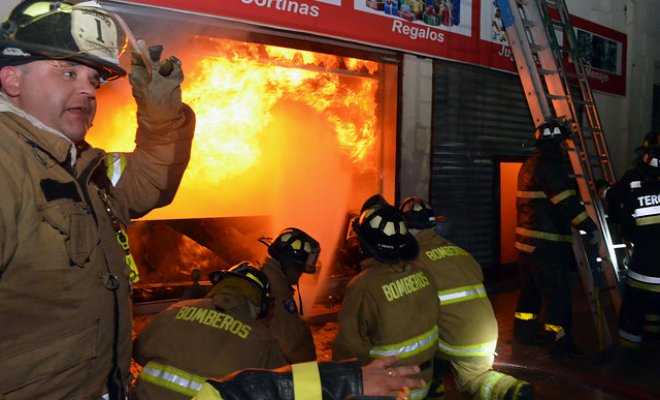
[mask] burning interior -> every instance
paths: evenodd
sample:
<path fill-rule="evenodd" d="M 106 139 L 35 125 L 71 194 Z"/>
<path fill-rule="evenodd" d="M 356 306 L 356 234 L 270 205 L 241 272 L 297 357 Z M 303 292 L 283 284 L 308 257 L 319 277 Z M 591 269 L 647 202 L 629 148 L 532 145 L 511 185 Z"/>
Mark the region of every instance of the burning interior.
<path fill-rule="evenodd" d="M 396 146 L 398 65 L 392 62 L 383 62 L 368 53 L 345 49 L 298 35 L 261 31 L 221 19 L 119 3 L 111 6 L 125 18 L 137 37 L 145 38 L 148 44 L 164 44 L 164 56 L 175 55 L 182 60 L 186 76 L 183 86 L 183 100 L 196 111 L 197 125 L 191 160 L 176 197 L 170 206 L 154 211 L 128 229 L 132 252 L 140 271 L 140 280 L 135 287 L 136 302 L 178 297 L 183 287 L 190 284 L 192 269 L 201 268 L 203 280 L 211 270 L 227 268 L 242 260 L 263 261 L 267 248 L 257 241 L 261 237 L 273 237 L 284 228 L 294 226 L 306 231 L 321 243 L 321 268 L 315 275 L 301 279 L 301 292 L 307 305 L 317 302 L 330 277 L 346 274 L 338 261 L 337 250 L 342 244 L 348 219 L 370 195 L 380 192 L 390 199 L 394 199 Z M 105 86 L 99 93 L 100 111 L 88 138 L 92 144 L 110 151 L 130 151 L 134 148 L 135 110 L 128 79 Z"/>

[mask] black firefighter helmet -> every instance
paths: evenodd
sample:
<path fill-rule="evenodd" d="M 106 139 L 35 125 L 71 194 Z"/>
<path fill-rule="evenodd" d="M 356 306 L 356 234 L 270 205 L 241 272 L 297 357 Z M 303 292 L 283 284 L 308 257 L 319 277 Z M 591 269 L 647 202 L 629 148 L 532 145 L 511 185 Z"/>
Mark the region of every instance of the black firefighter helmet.
<path fill-rule="evenodd" d="M 437 218 L 433 209 L 427 202 L 418 197 L 411 196 L 404 199 L 399 206 L 399 209 L 404 216 L 408 227 L 414 229 L 422 229 L 433 228 L 437 223 Z"/>
<path fill-rule="evenodd" d="M 357 235 L 363 250 L 366 254 L 383 263 L 392 264 L 402 261 L 410 261 L 417 257 L 420 249 L 415 238 L 408 230 L 403 214 L 395 207 L 388 205 L 382 206 L 368 209 L 361 214 L 359 219 L 353 222 L 353 228 Z"/>
<path fill-rule="evenodd" d="M 97 70 L 102 80 L 109 80 L 126 75 L 126 71 L 120 66 L 119 59 L 127 47 L 129 37 L 132 37 L 126 25 L 117 14 L 102 8 L 94 2 L 89 1 L 73 5 L 72 1 L 38 0 L 25 0 L 17 5 L 0 25 L 0 66 L 18 65 L 33 61 L 49 59 L 69 60 L 83 64 Z"/>
<path fill-rule="evenodd" d="M 548 143 L 557 144 L 569 138 L 571 134 L 571 129 L 567 123 L 557 118 L 551 118 L 540 124 L 536 129 L 534 134 L 535 140 L 537 145 L 542 145 Z"/>
<path fill-rule="evenodd" d="M 262 242 L 268 246 L 268 254 L 280 263 L 283 269 L 292 268 L 303 271 L 305 273 L 312 273 L 316 272 L 320 250 L 319 242 L 303 231 L 297 228 L 289 227 L 280 232 L 276 238 L 270 243 Z"/>
<path fill-rule="evenodd" d="M 243 294 L 252 303 L 259 308 L 258 319 L 266 316 L 271 295 L 271 289 L 269 281 L 266 275 L 249 261 L 243 261 L 226 270 L 214 271 L 209 274 L 209 278 L 214 286 L 206 297 L 212 297 L 225 287 L 233 287 Z"/>
<path fill-rule="evenodd" d="M 643 144 L 644 151 L 643 149 L 642 159 L 644 163 L 650 167 L 657 169 L 660 168 L 659 162 L 660 160 L 660 133 L 656 132 L 650 132 L 645 138 Z"/>

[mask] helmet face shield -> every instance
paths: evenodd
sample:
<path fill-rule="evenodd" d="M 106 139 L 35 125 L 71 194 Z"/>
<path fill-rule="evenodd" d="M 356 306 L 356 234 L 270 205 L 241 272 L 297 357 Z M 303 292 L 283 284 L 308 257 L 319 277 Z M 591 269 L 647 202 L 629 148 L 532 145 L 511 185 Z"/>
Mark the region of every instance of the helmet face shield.
<path fill-rule="evenodd" d="M 16 65 L 41 59 L 61 59 L 81 63 L 97 70 L 103 80 L 109 80 L 125 75 L 126 71 L 120 65 L 120 60 L 126 52 L 129 41 L 133 36 L 126 24 L 118 15 L 91 2 L 82 3 L 75 5 L 57 1 L 28 1 L 16 7 L 0 27 L 0 65 Z"/>

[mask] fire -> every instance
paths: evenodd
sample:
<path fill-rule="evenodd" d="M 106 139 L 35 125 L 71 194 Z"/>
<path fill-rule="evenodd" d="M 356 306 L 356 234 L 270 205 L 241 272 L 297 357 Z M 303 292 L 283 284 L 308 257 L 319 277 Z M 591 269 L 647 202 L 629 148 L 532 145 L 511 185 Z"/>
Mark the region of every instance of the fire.
<path fill-rule="evenodd" d="M 203 37 L 195 37 L 197 41 L 204 44 L 203 50 L 191 52 L 205 54 L 190 62 L 190 57 L 183 57 L 186 76 L 182 89 L 184 101 L 194 109 L 197 116 L 197 125 L 191 160 L 179 192 L 202 187 L 213 187 L 239 179 L 244 187 L 246 180 L 262 180 L 264 171 L 259 171 L 258 164 L 271 163 L 278 158 L 272 153 L 288 151 L 286 132 L 272 132 L 272 123 L 282 111 L 281 104 L 294 102 L 299 104 L 290 108 L 309 108 L 304 114 L 312 113 L 325 119 L 324 127 L 318 127 L 318 118 L 312 117 L 312 122 L 317 126 L 309 126 L 310 134 L 317 130 L 330 129 L 340 153 L 357 171 L 375 170 L 378 164 L 375 149 L 379 130 L 377 93 L 379 81 L 376 76 L 379 66 L 376 62 L 272 46 Z M 108 115 L 98 115 L 104 131 L 114 133 L 99 135 L 96 127 L 88 137 L 93 145 L 112 151 L 132 151 L 136 122 L 134 117 L 136 109 L 132 99 L 126 99 Z M 114 94 L 104 87 L 101 97 L 117 97 L 121 90 L 128 91 L 113 83 Z M 301 114 L 294 123 L 305 124 L 310 118 Z M 273 149 L 272 138 L 279 136 Z M 271 210 L 258 210 L 264 214 Z"/>
<path fill-rule="evenodd" d="M 196 112 L 197 124 L 190 162 L 173 204 L 153 211 L 143 219 L 154 220 L 257 216 L 269 216 L 269 226 L 263 226 L 263 234 L 273 237 L 283 228 L 293 226 L 301 228 L 317 239 L 322 245 L 321 260 L 323 265 L 330 265 L 336 245 L 342 236 L 347 211 L 358 209 L 363 200 L 374 193 L 393 188 L 383 184 L 383 175 L 392 176 L 393 165 L 383 163 L 394 159 L 391 154 L 383 155 L 384 131 L 393 139 L 395 118 L 390 115 L 386 126 L 383 121 L 386 100 L 391 106 L 397 94 L 385 96 L 382 63 L 264 45 L 198 36 L 191 36 L 184 53 L 176 49 L 170 51 L 182 60 L 186 77 L 182 88 L 183 100 Z M 136 125 L 135 116 L 136 110 L 127 79 L 111 83 L 99 91 L 99 113 L 88 139 L 92 145 L 111 151 L 133 151 Z M 195 246 L 169 244 L 171 248 L 183 253 L 173 276 L 185 276 L 191 265 L 183 259 L 200 258 Z M 221 241 L 230 242 L 223 234 L 215 233 L 209 237 Z M 243 238 L 250 246 L 257 242 L 255 238 Z M 311 295 L 303 289 L 303 298 Z M 152 271 L 162 271 L 158 265 Z M 262 244 L 257 244 L 263 254 Z"/>

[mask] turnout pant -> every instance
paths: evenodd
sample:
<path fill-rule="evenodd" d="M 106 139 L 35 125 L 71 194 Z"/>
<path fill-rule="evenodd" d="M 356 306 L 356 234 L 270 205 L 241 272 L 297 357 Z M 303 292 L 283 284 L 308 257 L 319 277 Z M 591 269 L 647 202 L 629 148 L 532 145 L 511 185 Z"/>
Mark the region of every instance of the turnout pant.
<path fill-rule="evenodd" d="M 571 302 L 571 292 L 569 268 L 571 264 L 572 250 L 569 243 L 552 243 L 546 246 L 538 247 L 532 254 L 520 252 L 519 267 L 521 288 L 516 312 L 539 315 L 544 303 L 546 308 L 545 322 L 546 330 L 550 330 L 547 325 L 562 327 L 567 335 L 570 334 L 572 313 Z"/>

